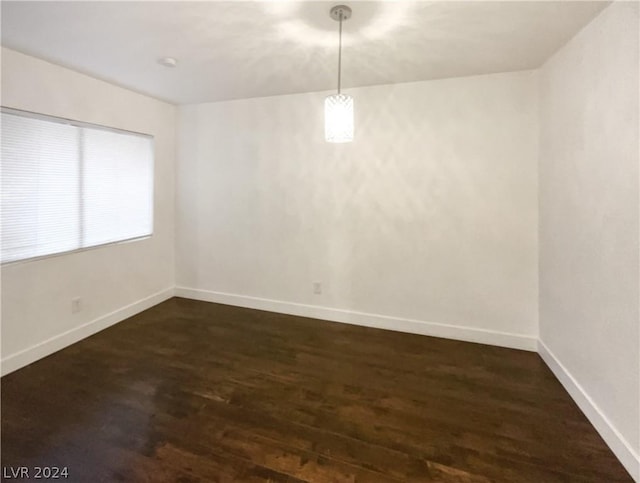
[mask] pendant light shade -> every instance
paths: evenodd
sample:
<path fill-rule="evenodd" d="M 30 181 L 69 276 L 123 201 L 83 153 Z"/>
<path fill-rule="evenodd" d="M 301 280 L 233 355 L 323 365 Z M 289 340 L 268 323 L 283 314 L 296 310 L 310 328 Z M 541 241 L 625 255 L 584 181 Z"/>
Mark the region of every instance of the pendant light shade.
<path fill-rule="evenodd" d="M 339 41 L 338 64 L 338 93 L 325 97 L 325 141 L 333 143 L 339 143 L 352 142 L 354 135 L 354 102 L 352 97 L 341 93 L 341 58 L 342 36 L 342 22 L 350 18 L 352 11 L 348 6 L 342 5 L 338 5 L 333 7 L 330 11 L 330 17 L 339 22 Z"/>
<path fill-rule="evenodd" d="M 345 94 L 336 94 L 325 97 L 325 138 L 327 142 L 340 143 L 349 142 L 353 141 L 354 123 L 353 97 Z"/>

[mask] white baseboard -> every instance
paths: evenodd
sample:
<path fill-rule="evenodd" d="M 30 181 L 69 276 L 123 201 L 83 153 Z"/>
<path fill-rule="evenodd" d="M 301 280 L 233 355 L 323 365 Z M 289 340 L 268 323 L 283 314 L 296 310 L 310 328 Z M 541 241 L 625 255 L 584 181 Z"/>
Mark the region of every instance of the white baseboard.
<path fill-rule="evenodd" d="M 137 314 L 172 297 L 175 289 L 172 287 L 161 291 L 72 329 L 51 338 L 21 351 L 10 355 L 1 360 L 1 372 L 3 376 L 56 352 L 115 324 L 127 318 Z"/>
<path fill-rule="evenodd" d="M 414 320 L 360 312 L 260 298 L 184 287 L 176 287 L 175 296 L 204 301 L 306 317 L 363 326 L 458 340 L 532 351 L 537 351 L 537 338 L 535 337 L 474 328 Z"/>
<path fill-rule="evenodd" d="M 363 326 L 445 338 L 538 352 L 542 358 L 635 481 L 640 482 L 640 457 L 608 419 L 582 387 L 544 343 L 536 337 L 468 327 L 444 324 L 303 304 L 183 287 L 171 287 L 145 298 L 2 359 L 0 372 L 3 376 L 23 367 L 141 312 L 174 296 L 229 305 Z"/>
<path fill-rule="evenodd" d="M 599 408 L 574 377 L 545 344 L 542 340 L 538 340 L 538 351 L 541 357 L 551 370 L 607 444 L 636 482 L 640 481 L 640 457 Z"/>

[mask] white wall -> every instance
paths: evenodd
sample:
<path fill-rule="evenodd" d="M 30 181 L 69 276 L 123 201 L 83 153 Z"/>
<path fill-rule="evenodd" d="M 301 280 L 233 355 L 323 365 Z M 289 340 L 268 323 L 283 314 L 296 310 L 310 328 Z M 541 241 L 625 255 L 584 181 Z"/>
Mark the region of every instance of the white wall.
<path fill-rule="evenodd" d="M 625 2 L 611 5 L 545 64 L 540 72 L 541 126 L 539 182 L 540 186 L 540 326 L 541 352 L 618 456 L 636 479 L 640 478 L 637 458 L 640 446 L 639 329 L 639 224 L 638 64 L 638 2 Z"/>
<path fill-rule="evenodd" d="M 532 71 L 352 89 L 356 105 L 356 132 L 353 144 L 331 145 L 323 140 L 323 92 L 184 106 L 179 110 L 180 150 L 178 167 L 177 282 L 179 295 L 397 329 L 534 349 L 537 330 L 537 77 Z M 323 294 L 312 294 L 313 281 L 323 282 Z"/>
<path fill-rule="evenodd" d="M 149 239 L 96 248 L 82 252 L 32 261 L 20 262 L 2 266 L 2 372 L 6 373 L 124 318 L 171 295 L 174 282 L 174 203 L 175 107 L 170 105 L 46 62 L 3 48 L 2 53 L 2 105 L 10 107 L 151 134 L 155 137 L 155 196 L 154 235 Z M 83 308 L 78 314 L 71 314 L 71 299 L 81 296 Z"/>

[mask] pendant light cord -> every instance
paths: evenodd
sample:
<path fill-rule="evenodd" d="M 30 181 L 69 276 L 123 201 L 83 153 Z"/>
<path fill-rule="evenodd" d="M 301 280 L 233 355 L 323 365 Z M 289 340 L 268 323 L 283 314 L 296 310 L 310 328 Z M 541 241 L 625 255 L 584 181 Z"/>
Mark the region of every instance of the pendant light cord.
<path fill-rule="evenodd" d="M 341 60 L 342 38 L 342 29 L 343 13 L 344 12 L 340 11 L 339 24 L 339 44 L 338 67 L 338 94 L 342 93 L 341 92 Z"/>

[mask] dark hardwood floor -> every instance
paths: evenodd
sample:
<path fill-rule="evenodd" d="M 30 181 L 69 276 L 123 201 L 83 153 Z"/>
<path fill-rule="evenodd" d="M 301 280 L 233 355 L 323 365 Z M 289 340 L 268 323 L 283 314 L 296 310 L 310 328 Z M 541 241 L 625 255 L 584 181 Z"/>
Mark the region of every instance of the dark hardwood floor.
<path fill-rule="evenodd" d="M 174 298 L 2 379 L 2 464 L 5 470 L 20 466 L 51 466 L 68 467 L 68 481 L 87 482 L 303 481 L 322 482 L 356 481 L 527 482 L 608 482 L 632 480 L 536 353 L 378 330 Z"/>

